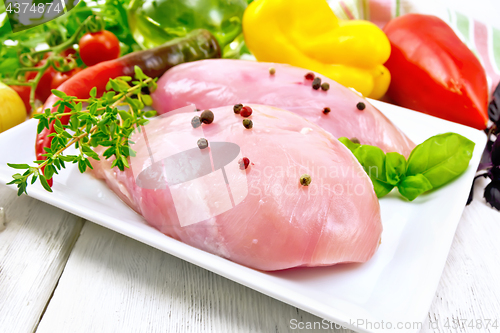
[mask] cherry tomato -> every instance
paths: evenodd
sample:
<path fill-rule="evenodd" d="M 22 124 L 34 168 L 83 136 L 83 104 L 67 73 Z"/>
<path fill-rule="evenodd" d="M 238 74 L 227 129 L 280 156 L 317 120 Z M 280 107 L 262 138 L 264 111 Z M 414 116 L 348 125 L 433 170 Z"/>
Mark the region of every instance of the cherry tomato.
<path fill-rule="evenodd" d="M 82 70 L 81 68 L 76 68 L 72 70 L 67 72 L 57 72 L 52 79 L 51 85 L 51 89 L 56 89 L 63 83 L 76 74 Z"/>
<path fill-rule="evenodd" d="M 31 111 L 31 107 L 29 101 L 30 97 L 30 93 L 31 89 L 30 86 L 10 86 L 13 90 L 17 92 L 26 108 L 27 113 L 30 113 Z"/>
<path fill-rule="evenodd" d="M 120 48 L 118 39 L 114 34 L 106 30 L 93 33 L 87 33 L 83 35 L 79 42 L 80 54 L 81 59 L 87 66 L 91 66 L 101 62 L 118 58 L 120 54 Z"/>
<path fill-rule="evenodd" d="M 49 67 L 43 74 L 39 81 L 35 91 L 35 98 L 39 100 L 44 103 L 47 98 L 51 95 L 51 85 L 52 79 L 56 72 L 52 67 Z M 38 72 L 26 72 L 26 80 L 30 80 L 35 78 Z M 43 66 L 45 64 L 45 60 L 41 60 L 36 66 L 37 67 Z"/>
<path fill-rule="evenodd" d="M 36 88 L 35 93 L 36 99 L 37 99 L 44 103 L 46 100 L 51 94 L 51 84 L 54 76 L 56 75 L 57 71 L 56 71 L 51 67 L 49 67 L 44 73 L 41 78 Z"/>
<path fill-rule="evenodd" d="M 73 48 L 71 47 L 67 49 L 62 52 L 61 54 L 63 57 L 67 57 L 71 55 L 75 55 L 76 54 L 76 50 Z"/>

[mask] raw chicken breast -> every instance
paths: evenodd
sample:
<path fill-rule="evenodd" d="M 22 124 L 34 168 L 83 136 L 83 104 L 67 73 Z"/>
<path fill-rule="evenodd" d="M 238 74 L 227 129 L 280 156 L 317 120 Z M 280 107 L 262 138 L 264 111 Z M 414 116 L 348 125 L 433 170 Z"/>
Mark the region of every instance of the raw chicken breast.
<path fill-rule="evenodd" d="M 301 266 L 320 266 L 346 262 L 364 262 L 371 258 L 378 247 L 382 230 L 379 204 L 370 180 L 350 151 L 331 135 L 316 125 L 290 112 L 269 106 L 251 105 L 254 114 L 247 118 L 253 120 L 253 128 L 247 130 L 242 123 L 243 117 L 233 113 L 233 105 L 212 109 L 215 116 L 213 123 L 193 128 L 190 120 L 201 112 L 183 112 L 157 117 L 139 133 L 134 134 L 132 138 L 137 156 L 130 159 L 130 170 L 110 169 L 111 160 L 94 161 L 94 174 L 106 181 L 110 188 L 146 219 L 147 223 L 169 236 L 201 249 L 253 268 L 269 271 Z M 311 175 L 310 186 L 301 185 L 300 178 L 305 174 Z M 209 148 L 200 149 L 197 143 L 200 138 L 208 139 Z M 250 162 L 245 170 L 243 157 L 247 157 Z"/>
<path fill-rule="evenodd" d="M 331 86 L 327 91 L 312 89 L 312 80 L 306 80 L 305 75 L 308 70 L 283 64 L 223 59 L 213 59 L 181 64 L 167 71 L 158 82 L 158 88 L 152 95 L 154 103 L 153 107 L 161 114 L 194 103 L 199 109 L 242 103 L 254 103 L 274 106 L 291 111 L 319 125 L 338 138 L 344 136 L 350 138 L 356 137 L 361 143 L 378 146 L 385 152 L 398 152 L 408 157 L 415 144 L 378 110 L 355 92 L 325 77 L 315 74 Z M 358 102 L 363 102 L 367 108 L 361 111 L 357 108 Z M 268 70 L 272 67 L 276 69 L 275 75 L 271 75 Z M 324 114 L 323 109 L 330 108 L 329 114 Z"/>

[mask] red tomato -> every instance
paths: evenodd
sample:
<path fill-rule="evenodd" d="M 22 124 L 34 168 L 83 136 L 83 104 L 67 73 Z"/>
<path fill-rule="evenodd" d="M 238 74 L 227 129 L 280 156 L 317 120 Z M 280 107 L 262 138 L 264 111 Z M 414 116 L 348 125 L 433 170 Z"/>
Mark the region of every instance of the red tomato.
<path fill-rule="evenodd" d="M 106 30 L 105 30 L 93 33 L 87 33 L 83 35 L 79 42 L 80 54 L 81 59 L 87 66 L 91 66 L 101 62 L 118 58 L 120 54 L 120 48 L 118 39 L 114 34 Z"/>
<path fill-rule="evenodd" d="M 28 86 L 10 86 L 12 89 L 16 91 L 22 100 L 26 108 L 27 113 L 29 114 L 31 111 L 31 107 L 29 103 L 30 95 L 31 88 Z"/>
<path fill-rule="evenodd" d="M 51 94 L 51 84 L 54 76 L 56 75 L 57 71 L 56 71 L 51 67 L 49 67 L 44 73 L 39 81 L 35 91 L 35 95 L 37 99 L 44 103 L 46 100 Z"/>
<path fill-rule="evenodd" d="M 39 100 L 44 103 L 46 99 L 50 96 L 51 92 L 51 85 L 52 79 L 56 72 L 52 67 L 49 67 L 44 73 L 40 79 L 36 88 L 35 93 L 35 98 Z M 30 80 L 35 78 L 38 72 L 27 72 L 26 75 L 26 80 Z M 46 62 L 43 60 L 37 64 L 36 67 L 42 66 Z"/>
<path fill-rule="evenodd" d="M 70 55 L 74 55 L 76 54 L 76 50 L 73 48 L 71 47 L 67 49 L 62 52 L 61 55 L 64 57 L 68 57 Z"/>
<path fill-rule="evenodd" d="M 51 85 L 50 88 L 52 89 L 56 89 L 63 83 L 76 74 L 82 70 L 81 68 L 76 68 L 72 70 L 67 72 L 57 72 L 52 79 Z"/>

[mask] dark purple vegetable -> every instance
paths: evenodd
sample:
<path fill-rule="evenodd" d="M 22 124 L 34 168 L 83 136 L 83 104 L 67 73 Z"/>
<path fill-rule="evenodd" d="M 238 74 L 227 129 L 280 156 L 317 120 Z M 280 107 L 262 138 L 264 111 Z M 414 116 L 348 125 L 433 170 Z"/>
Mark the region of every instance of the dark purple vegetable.
<path fill-rule="evenodd" d="M 494 180 L 488 184 L 485 189 L 484 193 L 484 197 L 489 204 L 493 207 L 498 210 L 500 210 L 500 180 Z"/>
<path fill-rule="evenodd" d="M 485 130 L 488 135 L 488 140 L 480 161 L 476 175 L 474 179 L 467 203 L 467 206 L 472 202 L 475 182 L 478 178 L 482 177 L 491 179 L 491 181 L 486 187 L 484 191 L 484 199 L 494 208 L 500 211 L 500 140 L 496 140 L 500 135 L 500 83 L 494 91 L 493 96 L 488 108 L 488 115 L 493 124 Z"/>

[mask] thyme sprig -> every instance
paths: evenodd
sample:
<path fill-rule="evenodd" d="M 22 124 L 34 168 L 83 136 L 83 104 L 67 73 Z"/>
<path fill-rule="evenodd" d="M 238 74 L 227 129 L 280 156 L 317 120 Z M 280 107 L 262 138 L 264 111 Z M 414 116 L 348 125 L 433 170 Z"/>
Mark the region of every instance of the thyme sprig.
<path fill-rule="evenodd" d="M 19 173 L 13 174 L 13 180 L 7 185 L 17 185 L 19 195 L 25 193 L 29 182 L 33 184 L 38 180 L 47 191 L 53 192 L 47 181 L 65 167 L 65 162 L 78 164 L 78 168 L 81 173 L 92 167 L 89 158 L 100 160 L 99 155 L 92 149 L 100 146 L 108 148 L 101 155 L 107 159 L 114 157 L 111 167 L 117 167 L 122 171 L 130 166 L 127 160 L 128 156 L 135 156 L 135 152 L 131 148 L 129 138 L 132 133 L 148 122 L 147 118 L 157 115 L 155 111 L 143 111 L 144 107 L 152 104 L 151 96 L 142 92 L 147 88 L 151 91 L 156 90 L 156 80 L 145 75 L 140 68 L 135 66 L 135 80 L 128 76 L 123 76 L 109 80 L 105 92 L 102 97 L 97 97 L 97 88 L 91 88 L 89 99 L 79 99 L 73 96 L 68 96 L 62 91 L 52 90 L 53 94 L 60 98 L 53 106 L 58 108 L 52 113 L 50 108 L 34 116 L 39 122 L 36 132 L 41 133 L 44 128 L 48 128 L 52 122 L 55 132 L 49 135 L 53 138 L 50 146 L 43 155 L 47 159 L 34 161 L 35 165 L 31 166 L 27 164 L 7 164 L 14 169 L 26 170 L 23 174 Z M 77 155 L 64 155 L 65 150 L 72 146 L 79 150 Z M 60 121 L 63 117 L 70 118 L 66 126 Z M 119 107 L 128 105 L 128 110 Z"/>

